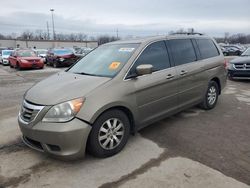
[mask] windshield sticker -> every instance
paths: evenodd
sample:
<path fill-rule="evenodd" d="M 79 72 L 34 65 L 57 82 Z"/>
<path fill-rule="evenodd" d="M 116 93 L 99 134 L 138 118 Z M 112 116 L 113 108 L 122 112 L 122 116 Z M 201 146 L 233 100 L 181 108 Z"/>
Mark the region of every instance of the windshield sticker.
<path fill-rule="evenodd" d="M 112 70 L 116 70 L 119 66 L 121 63 L 119 62 L 113 62 L 109 65 L 109 69 Z"/>
<path fill-rule="evenodd" d="M 121 48 L 120 47 L 119 52 L 131 52 L 136 48 Z"/>

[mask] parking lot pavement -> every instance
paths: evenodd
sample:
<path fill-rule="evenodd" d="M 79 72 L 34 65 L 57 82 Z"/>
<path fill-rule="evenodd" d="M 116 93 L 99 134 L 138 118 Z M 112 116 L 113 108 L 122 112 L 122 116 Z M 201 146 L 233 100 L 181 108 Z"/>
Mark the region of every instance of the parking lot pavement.
<path fill-rule="evenodd" d="M 228 176 L 233 177 L 240 181 L 250 184 L 250 112 L 250 81 L 228 81 L 227 86 L 220 97 L 216 108 L 210 111 L 204 111 L 197 108 L 193 108 L 166 119 L 148 127 L 141 131 L 142 135 L 158 144 L 162 148 L 167 148 L 169 152 L 174 156 L 182 156 L 199 162 L 219 171 Z"/>
<path fill-rule="evenodd" d="M 227 86 L 219 100 L 217 107 L 210 111 L 204 111 L 195 107 L 156 123 L 144 129 L 134 136 L 130 136 L 130 141 L 124 150 L 116 156 L 105 159 L 97 159 L 88 155 L 82 160 L 71 162 L 65 162 L 54 159 L 26 147 L 21 141 L 16 119 L 22 98 L 23 93 L 36 82 L 64 69 L 46 68 L 42 70 L 18 71 L 5 67 L 0 66 L 0 173 L 0 187 L 97 187 L 193 187 L 224 187 L 228 188 L 249 187 L 250 183 L 250 128 L 249 124 L 250 116 L 250 81 L 228 81 Z"/>

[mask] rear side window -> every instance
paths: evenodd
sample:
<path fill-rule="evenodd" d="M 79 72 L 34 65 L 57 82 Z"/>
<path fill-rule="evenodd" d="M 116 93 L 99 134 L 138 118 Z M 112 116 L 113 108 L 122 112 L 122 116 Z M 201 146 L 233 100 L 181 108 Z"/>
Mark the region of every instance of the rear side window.
<path fill-rule="evenodd" d="M 192 62 L 197 60 L 196 54 L 191 40 L 189 39 L 172 39 L 174 40 L 169 40 L 168 43 L 170 47 L 172 56 L 176 66 Z"/>
<path fill-rule="evenodd" d="M 219 55 L 218 49 L 217 48 L 214 43 L 211 39 L 196 39 L 197 44 L 200 51 L 201 57 L 203 59 L 214 57 Z"/>
<path fill-rule="evenodd" d="M 157 71 L 165 69 L 170 67 L 170 63 L 169 58 L 167 51 L 166 46 L 164 41 L 160 41 L 149 45 L 141 54 L 134 64 L 129 73 L 129 75 L 136 73 L 136 67 L 142 64 L 149 64 L 153 65 L 153 71 Z"/>

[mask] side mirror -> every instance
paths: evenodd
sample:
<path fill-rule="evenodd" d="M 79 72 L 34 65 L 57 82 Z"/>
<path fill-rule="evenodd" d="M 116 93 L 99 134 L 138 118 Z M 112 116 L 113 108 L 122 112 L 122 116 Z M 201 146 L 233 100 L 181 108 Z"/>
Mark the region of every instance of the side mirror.
<path fill-rule="evenodd" d="M 136 67 L 136 72 L 138 76 L 149 74 L 151 74 L 153 71 L 153 65 L 149 64 L 142 64 Z"/>

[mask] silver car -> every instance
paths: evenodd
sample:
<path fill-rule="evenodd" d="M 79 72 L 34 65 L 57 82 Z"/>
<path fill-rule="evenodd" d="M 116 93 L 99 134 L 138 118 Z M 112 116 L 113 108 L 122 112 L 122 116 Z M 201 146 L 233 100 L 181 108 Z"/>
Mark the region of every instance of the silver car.
<path fill-rule="evenodd" d="M 108 157 L 116 154 L 124 148 L 131 133 L 135 133 L 144 127 L 171 115 L 198 104 L 204 109 L 209 110 L 215 107 L 218 97 L 225 85 L 227 72 L 224 63 L 224 57 L 220 49 L 214 40 L 207 36 L 201 35 L 184 35 L 159 36 L 127 41 L 118 41 L 102 45 L 91 52 L 67 70 L 56 74 L 36 84 L 25 93 L 18 119 L 19 125 L 23 135 L 23 141 L 32 148 L 56 156 L 73 159 L 84 156 L 86 148 L 93 155 L 97 157 Z"/>

